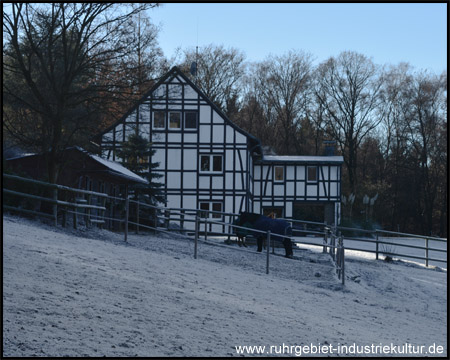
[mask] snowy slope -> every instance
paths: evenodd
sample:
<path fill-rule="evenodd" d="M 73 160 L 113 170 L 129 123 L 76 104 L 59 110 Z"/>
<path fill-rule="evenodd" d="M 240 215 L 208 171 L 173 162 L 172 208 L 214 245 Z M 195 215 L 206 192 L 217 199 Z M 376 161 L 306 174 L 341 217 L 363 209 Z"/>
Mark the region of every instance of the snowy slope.
<path fill-rule="evenodd" d="M 234 346 L 247 345 L 356 344 L 360 345 L 385 344 L 443 345 L 447 350 L 447 273 L 398 262 L 389 264 L 384 262 L 352 258 L 347 261 L 347 283 L 342 290 L 327 255 L 305 250 L 294 260 L 271 256 L 271 274 L 265 275 L 265 255 L 230 247 L 199 244 L 199 259 L 193 259 L 193 243 L 182 239 L 129 234 L 129 243 L 123 244 L 123 235 L 99 230 L 88 232 L 70 230 L 66 231 L 16 217 L 4 216 L 3 221 L 3 356 L 237 356 Z"/>

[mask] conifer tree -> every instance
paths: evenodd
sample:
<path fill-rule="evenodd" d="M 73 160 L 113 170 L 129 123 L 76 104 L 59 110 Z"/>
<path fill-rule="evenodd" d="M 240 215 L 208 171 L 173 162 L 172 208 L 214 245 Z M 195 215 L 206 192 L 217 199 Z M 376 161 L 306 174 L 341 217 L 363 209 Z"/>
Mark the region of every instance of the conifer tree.
<path fill-rule="evenodd" d="M 151 163 L 150 160 L 156 151 L 152 148 L 152 144 L 141 136 L 137 134 L 132 134 L 125 143 L 124 142 L 121 150 L 117 151 L 117 155 L 122 159 L 122 165 L 131 171 L 144 178 L 150 183 L 147 185 L 141 184 L 133 186 L 131 190 L 134 194 L 134 199 L 148 204 L 155 205 L 166 201 L 161 189 L 162 184 L 156 181 L 161 175 L 154 172 L 153 170 L 159 166 L 159 163 Z"/>

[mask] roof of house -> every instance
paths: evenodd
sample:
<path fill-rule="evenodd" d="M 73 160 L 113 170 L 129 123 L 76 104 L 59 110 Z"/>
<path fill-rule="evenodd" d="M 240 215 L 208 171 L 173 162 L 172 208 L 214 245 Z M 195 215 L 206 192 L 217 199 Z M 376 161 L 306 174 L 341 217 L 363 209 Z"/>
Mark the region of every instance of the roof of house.
<path fill-rule="evenodd" d="M 343 164 L 343 156 L 291 156 L 269 155 L 265 155 L 260 162 L 283 163 L 287 163 L 291 162 L 300 163 L 310 163 Z"/>
<path fill-rule="evenodd" d="M 163 83 L 168 79 L 179 75 L 195 90 L 199 93 L 202 98 L 218 113 L 224 118 L 226 122 L 249 139 L 251 148 L 251 151 L 257 150 L 257 154 L 258 156 L 256 162 L 285 162 L 308 163 L 329 163 L 342 164 L 343 162 L 343 156 L 289 156 L 285 155 L 281 156 L 275 156 L 273 149 L 268 146 L 262 146 L 261 141 L 253 135 L 244 130 L 239 127 L 228 118 L 219 107 L 218 107 L 188 78 L 178 67 L 174 66 L 170 71 L 160 78 L 160 80 L 146 93 L 142 97 L 136 104 L 132 107 L 116 122 L 94 137 L 97 141 L 103 135 L 121 123 L 142 103 Z M 273 154 L 271 155 L 264 155 L 266 154 Z"/>
<path fill-rule="evenodd" d="M 252 149 L 258 149 L 260 154 L 262 154 L 261 143 L 259 139 L 239 127 L 228 118 L 219 107 L 214 104 L 177 66 L 173 66 L 170 71 L 160 78 L 160 79 L 150 90 L 146 92 L 136 104 L 132 107 L 117 121 L 105 129 L 100 133 L 95 135 L 93 138 L 93 142 L 98 142 L 100 137 L 124 121 L 132 112 L 138 108 L 140 104 L 144 102 L 158 87 L 168 79 L 174 77 L 178 75 L 182 77 L 194 90 L 198 92 L 203 99 L 205 101 L 230 125 L 238 131 L 249 138 Z"/>
<path fill-rule="evenodd" d="M 99 164 L 101 168 L 95 171 L 89 170 L 80 169 L 80 172 L 91 173 L 105 173 L 112 177 L 119 179 L 122 181 L 134 183 L 148 184 L 148 181 L 140 176 L 134 173 L 120 164 L 116 162 L 104 159 L 96 155 L 90 153 L 84 149 L 78 146 L 74 146 L 66 149 L 66 151 L 76 151 L 86 156 L 94 161 Z M 14 160 L 14 161 L 31 157 L 36 156 L 40 156 L 43 154 L 24 154 L 24 155 L 11 158 L 6 160 L 9 161 Z"/>
<path fill-rule="evenodd" d="M 116 162 L 104 159 L 96 155 L 91 154 L 86 152 L 89 157 L 101 164 L 107 167 L 110 172 L 114 174 L 118 174 L 122 177 L 127 178 L 137 183 L 148 184 L 148 181 L 134 173 L 120 164 Z M 86 150 L 80 148 L 79 150 L 84 151 Z"/>

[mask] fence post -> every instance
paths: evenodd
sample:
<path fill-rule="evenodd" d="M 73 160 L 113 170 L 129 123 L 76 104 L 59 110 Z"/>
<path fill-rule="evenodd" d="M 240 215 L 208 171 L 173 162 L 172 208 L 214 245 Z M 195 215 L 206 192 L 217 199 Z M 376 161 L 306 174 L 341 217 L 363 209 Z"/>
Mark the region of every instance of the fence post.
<path fill-rule="evenodd" d="M 139 202 L 139 198 L 137 198 L 136 207 L 136 220 L 137 226 L 136 224 L 136 229 L 135 233 L 138 234 L 139 234 L 139 209 L 140 211 Z"/>
<path fill-rule="evenodd" d="M 194 247 L 194 259 L 197 259 L 198 241 L 199 231 L 199 218 L 197 215 L 195 218 L 195 230 Z"/>
<path fill-rule="evenodd" d="M 185 227 L 184 226 L 185 210 L 183 209 L 181 210 L 180 221 L 180 231 L 183 231 L 181 230 Z"/>
<path fill-rule="evenodd" d="M 227 234 L 228 232 L 227 238 L 229 243 L 231 240 L 231 232 L 235 229 L 230 225 L 228 225 L 228 229 Z M 232 224 L 233 222 L 233 216 L 231 215 L 229 215 L 229 224 Z"/>
<path fill-rule="evenodd" d="M 73 228 L 76 229 L 77 229 L 77 221 L 78 207 L 76 206 L 77 204 L 76 195 L 74 195 L 74 200 L 73 200 L 75 204 L 73 207 Z"/>
<path fill-rule="evenodd" d="M 379 234 L 377 229 L 376 231 L 376 260 L 380 259 L 379 258 Z"/>
<path fill-rule="evenodd" d="M 57 226 L 57 205 L 56 202 L 53 206 L 53 214 L 54 218 L 55 226 Z M 57 201 L 58 197 L 58 190 L 56 187 L 53 191 L 53 200 Z"/>
<path fill-rule="evenodd" d="M 328 229 L 326 226 L 325 229 L 323 243 L 324 244 L 323 249 L 323 253 L 326 253 L 327 251 L 327 247 L 326 247 L 328 240 Z"/>
<path fill-rule="evenodd" d="M 90 208 L 86 208 L 85 211 L 85 219 L 86 227 L 90 226 L 90 216 L 91 210 Z M 87 205 L 90 206 L 91 204 L 91 194 L 88 194 L 87 197 Z"/>
<path fill-rule="evenodd" d="M 65 229 L 66 226 L 67 218 L 67 206 L 63 206 L 65 207 L 62 207 L 62 225 Z M 65 201 L 67 201 L 67 192 L 63 192 L 64 196 L 62 196 L 62 200 Z"/>
<path fill-rule="evenodd" d="M 125 198 L 125 224 L 124 235 L 124 239 L 125 243 L 127 241 L 128 231 L 128 226 L 129 208 L 128 189 L 128 185 L 126 185 Z"/>
<path fill-rule="evenodd" d="M 343 243 L 343 239 L 341 235 L 340 239 L 341 245 L 341 268 L 342 284 L 345 285 L 345 249 Z"/>
<path fill-rule="evenodd" d="M 267 233 L 267 244 L 266 248 L 267 252 L 266 265 L 266 274 L 269 274 L 269 264 L 270 248 L 271 232 L 270 229 Z"/>
<path fill-rule="evenodd" d="M 170 210 L 165 210 L 164 214 L 165 216 L 165 226 L 167 230 L 169 230 L 170 214 Z"/>
<path fill-rule="evenodd" d="M 429 239 L 427 238 L 425 239 L 426 255 L 426 267 L 428 267 L 429 263 Z"/>
<path fill-rule="evenodd" d="M 207 232 L 208 234 L 207 225 L 207 219 L 209 218 L 205 217 L 205 222 L 204 220 L 205 226 L 205 233 L 204 238 L 205 236 L 205 240 L 207 240 Z M 208 213 L 207 213 L 208 215 L 207 216 L 210 214 Z"/>
<path fill-rule="evenodd" d="M 158 224 L 157 215 L 158 210 L 155 206 L 155 208 L 153 208 L 154 214 L 154 234 L 157 234 L 157 228 Z"/>
<path fill-rule="evenodd" d="M 331 257 L 334 261 L 336 260 L 333 251 L 333 246 L 336 246 L 336 234 L 333 234 L 333 232 L 330 236 L 330 244 L 328 253 L 329 253 Z"/>
<path fill-rule="evenodd" d="M 104 209 L 105 210 L 101 210 L 101 215 L 102 213 L 101 218 L 102 216 L 104 222 L 103 224 L 99 224 L 101 225 L 100 228 L 103 228 L 104 225 L 106 229 L 107 228 L 106 223 L 105 214 L 106 216 L 106 202 L 107 198 L 103 196 L 101 204 Z"/>

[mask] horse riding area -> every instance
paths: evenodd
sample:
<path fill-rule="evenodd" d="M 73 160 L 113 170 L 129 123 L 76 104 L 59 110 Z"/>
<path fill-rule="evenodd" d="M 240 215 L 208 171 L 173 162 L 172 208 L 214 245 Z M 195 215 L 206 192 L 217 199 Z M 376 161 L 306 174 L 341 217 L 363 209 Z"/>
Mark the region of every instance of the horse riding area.
<path fill-rule="evenodd" d="M 267 352 L 269 346 L 299 346 L 308 344 L 334 346 L 355 344 L 359 346 L 388 345 L 440 346 L 447 352 L 447 270 L 399 260 L 389 262 L 353 256 L 346 256 L 345 286 L 337 279 L 335 267 L 329 254 L 307 249 L 297 250 L 293 259 L 275 255 L 270 257 L 270 273 L 266 274 L 266 254 L 257 252 L 254 243 L 242 249 L 235 244 L 198 242 L 198 259 L 193 258 L 193 241 L 174 234 L 130 234 L 126 243 L 122 234 L 99 229 L 64 229 L 10 215 L 3 216 L 3 356 L 126 356 L 228 356 L 253 355 L 249 353 L 239 354 L 236 348 L 244 346 L 266 346 L 265 355 L 281 355 Z M 349 354 L 328 354 L 328 356 L 344 356 Z"/>

